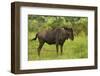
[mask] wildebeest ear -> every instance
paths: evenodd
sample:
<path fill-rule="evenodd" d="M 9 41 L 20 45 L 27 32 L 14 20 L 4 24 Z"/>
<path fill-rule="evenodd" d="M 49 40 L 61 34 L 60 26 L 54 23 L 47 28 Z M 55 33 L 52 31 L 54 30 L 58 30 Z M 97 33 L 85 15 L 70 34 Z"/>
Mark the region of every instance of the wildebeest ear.
<path fill-rule="evenodd" d="M 66 27 L 63 28 L 66 30 L 68 30 L 68 28 Z"/>
<path fill-rule="evenodd" d="M 72 30 L 74 29 L 70 28 L 64 27 L 65 30 Z"/>
<path fill-rule="evenodd" d="M 72 28 L 69 29 L 74 30 Z"/>

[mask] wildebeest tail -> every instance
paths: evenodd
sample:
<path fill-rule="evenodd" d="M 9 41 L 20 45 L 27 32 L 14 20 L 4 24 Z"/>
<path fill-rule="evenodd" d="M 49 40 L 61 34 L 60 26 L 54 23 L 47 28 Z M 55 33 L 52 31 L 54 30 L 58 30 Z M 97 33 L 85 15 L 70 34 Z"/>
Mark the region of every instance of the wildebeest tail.
<path fill-rule="evenodd" d="M 33 40 L 36 40 L 38 35 L 38 32 L 35 37 L 36 38 L 31 39 Z"/>

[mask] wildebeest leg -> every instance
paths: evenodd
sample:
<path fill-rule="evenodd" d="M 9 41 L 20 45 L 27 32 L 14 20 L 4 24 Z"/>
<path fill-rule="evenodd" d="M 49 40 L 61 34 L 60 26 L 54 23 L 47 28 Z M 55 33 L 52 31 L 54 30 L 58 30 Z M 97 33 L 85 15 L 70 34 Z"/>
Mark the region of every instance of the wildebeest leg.
<path fill-rule="evenodd" d="M 59 46 L 59 42 L 57 38 L 58 36 L 58 35 L 57 33 L 56 40 L 56 49 L 57 55 L 58 57 Z"/>
<path fill-rule="evenodd" d="M 59 48 L 58 44 L 56 44 L 56 49 L 57 55 L 58 57 L 58 48 Z"/>
<path fill-rule="evenodd" d="M 63 52 L 63 45 L 64 44 L 60 45 L 61 53 L 62 56 Z"/>
<path fill-rule="evenodd" d="M 43 41 L 43 43 L 39 43 L 38 51 L 38 55 L 40 58 L 40 53 L 42 46 L 43 48 L 44 43 Z"/>
<path fill-rule="evenodd" d="M 58 57 L 59 46 L 56 42 L 56 49 L 57 55 Z"/>

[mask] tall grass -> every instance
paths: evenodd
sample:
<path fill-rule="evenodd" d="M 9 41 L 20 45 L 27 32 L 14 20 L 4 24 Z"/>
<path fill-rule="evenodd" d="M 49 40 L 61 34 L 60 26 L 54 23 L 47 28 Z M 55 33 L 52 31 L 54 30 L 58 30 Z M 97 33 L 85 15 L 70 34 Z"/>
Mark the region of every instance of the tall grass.
<path fill-rule="evenodd" d="M 34 38 L 36 33 L 30 32 L 28 34 L 28 60 L 31 60 L 29 61 L 34 60 L 46 60 L 61 59 L 74 59 L 87 58 L 88 56 L 88 45 L 87 41 L 88 43 L 87 36 L 85 36 L 85 35 L 81 33 L 81 35 L 74 37 L 74 40 L 73 41 L 69 40 L 66 40 L 63 47 L 63 55 L 60 55 L 60 47 L 59 50 L 59 54 L 57 57 L 56 50 L 56 46 L 54 45 L 47 45 L 49 44 L 45 43 L 41 51 L 41 57 L 38 57 L 37 50 L 39 43 L 38 44 L 38 39 L 34 41 L 31 41 L 32 38 Z"/>

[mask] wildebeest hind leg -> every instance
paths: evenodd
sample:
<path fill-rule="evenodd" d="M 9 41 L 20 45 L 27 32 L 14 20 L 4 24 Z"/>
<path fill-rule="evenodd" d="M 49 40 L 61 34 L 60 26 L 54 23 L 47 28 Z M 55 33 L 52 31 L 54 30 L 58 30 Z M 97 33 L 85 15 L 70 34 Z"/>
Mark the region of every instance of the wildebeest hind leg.
<path fill-rule="evenodd" d="M 43 41 L 43 43 L 39 43 L 38 51 L 38 55 L 40 58 L 40 53 L 42 46 L 43 48 L 44 43 Z"/>

